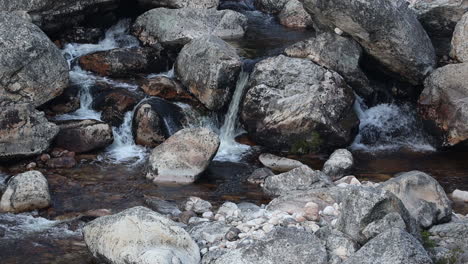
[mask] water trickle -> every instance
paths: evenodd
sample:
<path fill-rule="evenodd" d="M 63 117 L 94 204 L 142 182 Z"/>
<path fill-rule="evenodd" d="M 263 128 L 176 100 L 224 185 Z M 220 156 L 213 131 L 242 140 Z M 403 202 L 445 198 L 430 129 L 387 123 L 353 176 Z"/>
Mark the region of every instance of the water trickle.
<path fill-rule="evenodd" d="M 238 115 L 240 104 L 244 91 L 247 86 L 249 78 L 249 72 L 242 71 L 239 76 L 233 96 L 227 113 L 225 117 L 224 125 L 220 128 L 220 137 L 221 143 L 217 154 L 214 160 L 229 161 L 239 161 L 242 157 L 250 148 L 249 146 L 241 144 L 235 141 L 235 137 L 243 132 L 241 128 L 237 126 L 238 122 Z"/>
<path fill-rule="evenodd" d="M 350 148 L 367 152 L 394 151 L 404 149 L 414 151 L 435 151 L 435 149 L 431 144 L 430 136 L 424 130 L 421 121 L 417 119 L 417 114 L 411 105 L 407 104 L 400 105 L 394 104 L 380 104 L 370 108 L 367 108 L 359 96 L 355 103 L 355 111 L 360 121 L 359 132 Z"/>

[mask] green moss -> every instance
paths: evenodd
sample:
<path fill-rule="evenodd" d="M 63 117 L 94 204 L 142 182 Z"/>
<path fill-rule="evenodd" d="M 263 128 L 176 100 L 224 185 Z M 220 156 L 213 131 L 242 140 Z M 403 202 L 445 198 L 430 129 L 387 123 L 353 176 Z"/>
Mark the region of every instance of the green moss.
<path fill-rule="evenodd" d="M 436 264 L 455 264 L 457 261 L 459 256 L 464 253 L 464 251 L 458 248 L 456 249 L 452 249 L 450 252 L 450 256 L 449 256 L 446 258 L 437 260 L 435 263 Z"/>
<path fill-rule="evenodd" d="M 421 236 L 423 241 L 423 247 L 427 249 L 434 248 L 436 245 L 434 241 L 430 239 L 431 233 L 429 231 L 425 230 L 421 232 Z"/>
<path fill-rule="evenodd" d="M 291 145 L 290 153 L 295 154 L 305 154 L 317 152 L 319 151 L 324 141 L 323 140 L 318 132 L 314 131 L 313 131 L 310 136 L 310 137 L 305 139 L 294 142 L 292 146 Z"/>

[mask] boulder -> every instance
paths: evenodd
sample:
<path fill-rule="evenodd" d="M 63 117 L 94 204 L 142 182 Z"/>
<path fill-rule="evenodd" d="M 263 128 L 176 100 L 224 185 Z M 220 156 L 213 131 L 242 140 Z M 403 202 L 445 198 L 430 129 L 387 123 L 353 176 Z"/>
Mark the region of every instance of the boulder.
<path fill-rule="evenodd" d="M 322 170 L 325 174 L 332 178 L 333 182 L 349 174 L 354 165 L 354 161 L 353 156 L 351 152 L 345 149 L 338 149 L 333 152 L 329 158 L 325 163 Z"/>
<path fill-rule="evenodd" d="M 206 35 L 213 35 L 225 39 L 239 38 L 244 35 L 247 19 L 244 15 L 231 10 L 223 10 L 190 8 L 174 9 L 157 8 L 149 11 L 138 17 L 133 26 L 133 33 L 146 45 L 154 46 L 158 43 L 164 46 L 173 46 L 180 47 L 194 39 Z"/>
<path fill-rule="evenodd" d="M 433 263 L 424 248 L 418 240 L 403 230 L 395 228 L 393 228 L 379 235 L 367 243 L 348 259 L 343 262 L 343 264 L 373 264 L 377 263 L 382 264 L 429 264 Z"/>
<path fill-rule="evenodd" d="M 23 0 L 14 1 L 6 0 L 0 0 L 0 10 L 9 12 L 16 11 L 25 11 L 30 15 L 33 22 L 49 34 L 55 34 L 66 28 L 79 25 L 85 22 L 89 23 L 92 22 L 102 23 L 107 20 L 106 18 L 119 7 L 120 1 L 116 0 L 35 0 L 37 1 Z M 95 21 L 98 16 L 99 21 Z"/>
<path fill-rule="evenodd" d="M 186 183 L 194 182 L 202 172 L 204 172 L 217 152 L 220 142 L 218 135 L 212 131 L 206 128 L 187 128 L 179 131 L 166 140 L 165 142 L 155 148 L 152 152 L 148 162 L 148 169 L 146 177 L 157 183 L 165 182 Z"/>
<path fill-rule="evenodd" d="M 378 186 L 380 188 L 389 191 L 398 197 L 403 203 L 412 217 L 418 221 L 423 228 L 428 228 L 433 225 L 450 221 L 452 213 L 451 203 L 442 187 L 436 180 L 424 172 L 416 171 L 404 172 L 406 173 L 397 174 L 397 177 L 390 179 Z"/>
<path fill-rule="evenodd" d="M 430 36 L 437 37 L 451 37 L 457 22 L 460 20 L 464 13 L 468 12 L 468 2 L 464 0 L 406 0 L 410 3 L 410 7 L 414 10 L 417 15 L 419 20 Z"/>
<path fill-rule="evenodd" d="M 332 183 L 329 177 L 320 171 L 312 169 L 305 165 L 296 168 L 284 173 L 267 177 L 263 185 L 263 189 L 267 194 L 274 195 L 279 195 L 286 194 L 292 191 L 297 190 L 302 190 L 327 187 L 331 185 Z"/>
<path fill-rule="evenodd" d="M 419 98 L 418 103 L 418 110 L 421 116 L 432 129 L 436 130 L 441 137 L 442 146 L 452 146 L 468 139 L 468 63 L 452 64 L 439 68 L 430 75 L 424 82 L 424 89 Z"/>
<path fill-rule="evenodd" d="M 58 96 L 46 103 L 41 109 L 44 108 L 47 113 L 51 113 L 54 115 L 69 113 L 75 111 L 79 109 L 81 104 L 80 99 L 80 85 L 70 85 L 63 91 L 61 95 Z"/>
<path fill-rule="evenodd" d="M 103 28 L 99 28 L 87 27 L 78 26 L 66 30 L 58 36 L 58 40 L 62 46 L 67 43 L 96 44 L 98 44 L 100 40 L 104 38 L 105 34 L 105 30 Z"/>
<path fill-rule="evenodd" d="M 186 0 L 137 0 L 138 4 L 146 9 L 151 9 L 161 7 L 171 8 L 175 9 L 186 8 L 217 8 L 219 4 L 219 0 L 200 0 L 196 1 Z"/>
<path fill-rule="evenodd" d="M 468 63 L 468 2 L 467 5 L 467 12 L 461 19 L 458 23 L 453 34 L 453 36 L 451 44 L 452 48 L 450 54 L 454 58 L 461 62 L 465 62 Z"/>
<path fill-rule="evenodd" d="M 266 167 L 274 171 L 281 172 L 287 172 L 293 169 L 300 167 L 304 165 L 299 161 L 283 157 L 280 157 L 272 154 L 266 153 L 264 153 L 259 156 L 259 161 Z"/>
<path fill-rule="evenodd" d="M 234 47 L 231 46 L 218 37 L 209 35 L 201 37 L 193 40 L 182 49 L 176 61 L 175 68 L 176 75 L 183 85 L 188 88 L 191 93 L 210 110 L 218 110 L 224 107 L 230 101 L 231 95 L 236 85 L 237 79 L 241 70 L 242 62 Z"/>
<path fill-rule="evenodd" d="M 126 113 L 133 110 L 140 100 L 141 96 L 125 88 L 112 88 L 99 91 L 93 92 L 93 100 L 92 107 L 94 110 L 102 112 L 101 115 L 101 119 L 105 122 L 117 127 L 123 123 Z"/>
<path fill-rule="evenodd" d="M 269 168 L 258 168 L 257 170 L 256 168 L 248 178 L 247 181 L 252 184 L 260 184 L 264 183 L 264 182 L 267 177 L 275 175 Z"/>
<path fill-rule="evenodd" d="M 29 103 L 37 107 L 43 104 L 61 94 L 64 89 L 68 86 L 68 65 L 60 51 L 38 27 L 18 16 L 4 12 L 0 12 L 0 103 L 3 101 L 12 101 L 16 103 Z M 0 0 L 0 11 L 3 3 Z"/>
<path fill-rule="evenodd" d="M 137 144 L 150 147 L 155 147 L 163 142 L 178 131 L 182 129 L 186 119 L 182 112 L 182 109 L 176 105 L 159 98 L 149 98 L 140 102 L 135 109 L 132 125 L 133 136 Z"/>
<path fill-rule="evenodd" d="M 285 55 L 298 58 L 306 58 L 328 69 L 335 71 L 341 75 L 349 86 L 351 86 L 356 93 L 364 98 L 369 99 L 374 94 L 369 80 L 360 67 L 359 64 L 363 54 L 362 48 L 357 42 L 350 38 L 345 37 L 329 32 L 323 32 L 315 37 L 297 43 L 285 49 Z"/>
<path fill-rule="evenodd" d="M 341 199 L 341 213 L 336 224 L 336 229 L 350 236 L 355 241 L 362 245 L 380 233 L 394 227 L 404 229 L 416 237 L 420 236 L 418 225 L 409 213 L 401 201 L 394 195 L 386 191 L 373 188 L 354 186 L 349 185 L 346 189 L 345 194 Z M 398 222 L 394 219 L 401 219 Z M 402 227 L 400 223 L 405 223 Z"/>
<path fill-rule="evenodd" d="M 54 146 L 78 153 L 88 152 L 99 149 L 103 149 L 113 143 L 114 138 L 112 128 L 109 124 L 96 120 L 89 119 L 87 120 L 75 120 L 55 121 L 61 129 L 54 141 Z"/>
<path fill-rule="evenodd" d="M 421 84 L 424 79 L 435 67 L 436 59 L 435 52 L 430 39 L 413 12 L 404 0 L 367 0 L 363 1 L 357 0 L 304 0 L 304 7 L 318 23 L 326 26 L 330 29 L 338 28 L 352 37 L 363 47 L 365 51 L 379 62 L 384 70 L 403 80 L 415 85 Z"/>
<path fill-rule="evenodd" d="M 150 264 L 171 263 L 198 264 L 200 260 L 199 248 L 187 232 L 174 222 L 159 214 L 145 207 L 134 207 L 113 215 L 100 217 L 86 225 L 83 229 L 84 240 L 88 248 L 94 256 L 101 261 L 114 264 L 133 263 L 145 263 Z"/>
<path fill-rule="evenodd" d="M 265 239 L 261 240 L 256 240 L 252 243 L 234 250 L 227 251 L 227 253 L 209 263 L 216 264 L 243 264 L 247 263 L 254 264 L 262 264 L 267 263 L 271 264 L 298 263 L 323 264 L 327 263 L 327 253 L 325 248 L 317 237 L 312 233 L 307 232 L 294 228 L 277 228 L 276 230 L 269 233 Z"/>
<path fill-rule="evenodd" d="M 170 68 L 171 63 L 169 58 L 160 50 L 147 47 L 135 47 L 133 48 L 119 48 L 106 51 L 100 51 L 83 56 L 79 58 L 79 63 L 82 68 L 102 76 L 117 77 L 128 77 L 136 74 L 143 73 L 162 72 Z"/>
<path fill-rule="evenodd" d="M 46 151 L 59 131 L 59 129 L 55 124 L 48 122 L 43 112 L 36 111 L 33 106 L 29 104 L 14 104 L 16 105 L 4 106 L 0 106 L 0 160 L 9 160 L 37 155 L 41 154 L 42 152 Z"/>
<path fill-rule="evenodd" d="M 312 27 L 313 22 L 310 14 L 306 12 L 304 8 L 302 3 L 298 0 L 291 0 L 286 3 L 281 11 L 278 16 L 280 24 L 281 24 L 287 27 L 294 28 L 303 28 Z"/>
<path fill-rule="evenodd" d="M 330 228 L 328 225 L 319 229 L 315 234 L 321 241 L 323 241 L 329 255 L 329 263 L 341 263 L 342 260 L 345 260 L 358 250 L 358 244 L 351 239 L 345 234 L 337 230 Z"/>
<path fill-rule="evenodd" d="M 49 206 L 51 202 L 47 179 L 38 171 L 30 171 L 16 175 L 9 179 L 6 189 L 1 197 L 0 206 L 0 211 L 7 212 L 17 213 L 45 208 Z"/>
<path fill-rule="evenodd" d="M 274 14 L 279 13 L 290 0 L 255 0 L 254 4 L 257 9 L 261 11 L 266 13 L 270 13 Z"/>
<path fill-rule="evenodd" d="M 428 238 L 432 244 L 435 249 L 441 249 L 447 253 L 442 256 L 436 263 L 451 263 L 460 264 L 468 262 L 468 220 L 466 219 L 460 221 L 453 221 L 449 223 L 438 225 L 433 226 L 428 232 L 429 236 Z"/>
<path fill-rule="evenodd" d="M 355 98 L 352 90 L 337 73 L 326 69 L 306 59 L 291 58 L 282 55 L 275 57 L 269 58 L 257 63 L 251 76 L 250 85 L 242 106 L 241 116 L 245 127 L 251 137 L 260 144 L 277 151 L 289 151 L 295 153 L 303 153 L 314 152 L 332 147 L 346 146 L 352 141 L 357 131 L 357 127 L 359 122 L 353 108 Z"/>
<path fill-rule="evenodd" d="M 173 101 L 183 101 L 191 103 L 198 103 L 197 99 L 196 99 L 188 92 L 184 88 L 179 81 L 163 76 L 157 76 L 152 78 L 144 79 L 141 83 L 141 89 L 148 95 L 162 98 L 166 100 Z"/>

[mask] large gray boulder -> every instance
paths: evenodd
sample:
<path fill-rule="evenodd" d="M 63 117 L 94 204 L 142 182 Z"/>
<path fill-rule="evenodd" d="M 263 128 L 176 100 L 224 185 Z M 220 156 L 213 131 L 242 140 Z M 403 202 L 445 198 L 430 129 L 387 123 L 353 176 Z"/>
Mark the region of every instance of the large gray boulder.
<path fill-rule="evenodd" d="M 433 250 L 446 253 L 438 256 L 436 254 L 435 259 L 441 261 L 437 263 L 452 263 L 457 264 L 468 263 L 468 220 L 466 218 L 460 221 L 453 221 L 449 223 L 438 225 L 433 226 L 428 232 L 429 236 L 428 239 L 432 242 L 434 247 Z"/>
<path fill-rule="evenodd" d="M 1 197 L 0 206 L 0 212 L 10 212 L 17 213 L 45 208 L 49 206 L 51 201 L 47 179 L 38 171 L 30 171 L 16 175 L 9 180 L 6 189 Z"/>
<path fill-rule="evenodd" d="M 349 144 L 355 136 L 358 120 L 353 108 L 355 98 L 351 88 L 346 84 L 340 75 L 315 64 L 309 60 L 292 58 L 281 55 L 276 57 L 269 58 L 257 63 L 251 76 L 249 89 L 243 103 L 241 116 L 246 129 L 255 141 L 271 149 L 302 153 L 318 151 L 326 148 L 344 146 Z"/>
<path fill-rule="evenodd" d="M 425 87 L 418 100 L 418 110 L 422 118 L 436 131 L 441 135 L 441 144 L 445 146 L 452 146 L 468 139 L 468 63 L 452 64 L 439 68 L 430 75 L 424 82 Z"/>
<path fill-rule="evenodd" d="M 149 9 L 161 7 L 172 8 L 178 9 L 181 8 L 217 8 L 219 4 L 219 0 L 200 0 L 196 1 L 190 0 L 137 0 L 138 4 L 144 7 L 145 8 L 149 8 Z"/>
<path fill-rule="evenodd" d="M 298 263 L 323 264 L 327 263 L 327 253 L 325 247 L 317 237 L 312 233 L 307 232 L 294 228 L 278 228 L 274 231 L 269 233 L 265 239 L 261 240 L 257 240 L 246 246 L 230 251 L 211 262 L 211 264 L 262 264 L 267 263 L 271 264 Z"/>
<path fill-rule="evenodd" d="M 364 244 L 369 240 L 392 227 L 403 229 L 415 236 L 419 238 L 419 227 L 417 223 L 411 216 L 401 201 L 394 195 L 386 191 L 367 187 L 348 186 L 345 194 L 341 199 L 341 211 L 336 225 L 336 229 L 348 235 L 354 240 L 360 244 Z"/>
<path fill-rule="evenodd" d="M 410 4 L 410 6 L 416 13 L 420 22 L 429 34 L 430 35 L 436 37 L 451 37 L 458 20 L 459 22 L 464 13 L 468 12 L 468 2 L 465 0 L 407 0 Z"/>
<path fill-rule="evenodd" d="M 114 140 L 112 128 L 109 124 L 96 120 L 89 119 L 87 120 L 74 120 L 56 121 L 56 123 L 59 127 L 60 131 L 54 141 L 54 146 L 78 153 L 87 152 L 94 150 L 102 149 L 112 144 Z"/>
<path fill-rule="evenodd" d="M 153 46 L 159 43 L 165 46 L 183 46 L 191 40 L 206 35 L 213 35 L 225 39 L 239 38 L 243 36 L 247 21 L 246 16 L 231 10 L 225 10 L 189 8 L 175 9 L 158 8 L 149 11 L 138 17 L 133 26 L 133 32 L 144 44 Z"/>
<path fill-rule="evenodd" d="M 278 16 L 279 22 L 283 25 L 287 27 L 294 28 L 303 28 L 312 27 L 313 23 L 312 19 L 309 13 L 305 10 L 301 1 L 297 0 L 291 0 L 286 3 L 281 11 Z"/>
<path fill-rule="evenodd" d="M 372 96 L 373 92 L 370 82 L 367 77 L 361 69 L 359 63 L 363 54 L 363 51 L 361 47 L 357 42 L 350 38 L 345 37 L 329 32 L 323 32 L 313 38 L 296 43 L 285 49 L 285 53 L 287 56 L 299 58 L 306 58 L 326 68 L 337 72 L 345 79 L 346 83 L 352 87 L 358 95 L 368 99 Z"/>
<path fill-rule="evenodd" d="M 404 173 L 398 174 L 397 177 L 391 179 L 379 185 L 379 188 L 389 191 L 396 195 L 403 203 L 413 218 L 416 219 L 423 228 L 428 228 L 433 225 L 450 221 L 452 214 L 451 202 L 442 187 L 436 180 L 426 173 L 418 171 L 411 171 Z"/>
<path fill-rule="evenodd" d="M 268 194 L 273 195 L 279 195 L 286 194 L 292 191 L 298 190 L 302 190 L 326 187 L 332 185 L 331 179 L 321 171 L 314 170 L 305 165 L 296 168 L 284 173 L 267 177 L 262 187 L 264 191 Z"/>
<path fill-rule="evenodd" d="M 33 0 L 17 0 L 13 1 L 9 0 L 0 0 L 0 11 L 5 11 L 9 12 L 16 11 L 24 11 L 29 14 L 33 22 L 46 32 L 51 33 L 56 33 L 65 28 L 73 26 L 77 26 L 87 21 L 94 16 L 99 15 L 108 14 L 117 9 L 121 1 L 117 0 Z"/>
<path fill-rule="evenodd" d="M 169 219 L 145 207 L 134 207 L 113 215 L 100 217 L 86 225 L 83 229 L 84 240 L 88 248 L 94 256 L 101 261 L 114 264 L 137 263 L 153 264 L 170 263 L 199 264 L 200 258 L 199 248 L 195 242 L 185 230 Z"/>
<path fill-rule="evenodd" d="M 36 111 L 33 106 L 29 104 L 15 104 L 17 105 L 4 106 L 0 106 L 0 160 L 9 160 L 37 155 L 48 149 L 52 141 L 59 131 L 59 129 L 55 124 L 48 122 L 43 112 Z"/>
<path fill-rule="evenodd" d="M 433 263 L 431 259 L 419 241 L 411 235 L 403 230 L 395 228 L 393 228 L 379 235 L 367 243 L 348 259 L 343 262 L 343 264 L 377 264 L 375 263 L 384 264 L 429 264 Z"/>
<path fill-rule="evenodd" d="M 210 110 L 218 110 L 224 107 L 230 101 L 231 95 L 236 85 L 237 79 L 241 70 L 242 62 L 235 49 L 217 36 L 204 36 L 193 40 L 183 48 L 177 58 L 175 66 L 175 73 L 178 78 L 189 90 L 198 99 Z"/>
<path fill-rule="evenodd" d="M 43 104 L 61 94 L 68 85 L 68 65 L 60 51 L 37 26 L 18 16 L 5 12 L 0 12 L 0 102 L 9 100 L 18 103 L 30 103 L 37 107 Z"/>
<path fill-rule="evenodd" d="M 220 142 L 218 135 L 212 131 L 206 128 L 187 128 L 179 131 L 155 148 L 152 152 L 148 162 L 148 169 L 146 177 L 152 180 L 156 183 L 166 182 L 185 183 L 189 183 L 194 182 L 203 171 L 205 171 L 217 152 Z"/>
<path fill-rule="evenodd" d="M 418 20 L 415 14 L 404 0 L 367 0 L 363 1 L 357 0 L 304 0 L 304 7 L 318 23 L 333 29 L 337 27 L 351 36 L 362 46 L 367 53 L 373 57 L 382 65 L 383 69 L 405 81 L 415 84 L 420 84 L 424 79 L 435 67 L 435 52 L 430 39 Z"/>
<path fill-rule="evenodd" d="M 454 58 L 461 62 L 465 62 L 468 63 L 468 9 L 467 12 L 461 19 L 456 26 L 451 43 L 452 48 L 450 54 Z M 467 4 L 468 7 L 468 1 Z"/>

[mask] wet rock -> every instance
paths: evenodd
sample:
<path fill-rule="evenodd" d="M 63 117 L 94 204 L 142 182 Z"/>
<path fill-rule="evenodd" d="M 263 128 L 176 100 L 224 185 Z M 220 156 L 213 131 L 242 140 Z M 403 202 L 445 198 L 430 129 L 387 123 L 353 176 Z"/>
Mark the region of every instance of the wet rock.
<path fill-rule="evenodd" d="M 466 5 L 467 12 L 461 19 L 457 24 L 453 36 L 451 44 L 452 48 L 450 54 L 454 58 L 461 62 L 465 62 L 468 63 L 468 2 Z"/>
<path fill-rule="evenodd" d="M 372 95 L 374 92 L 369 80 L 360 67 L 359 63 L 363 55 L 363 51 L 360 45 L 352 39 L 329 32 L 323 32 L 313 38 L 299 42 L 285 49 L 285 53 L 287 56 L 299 58 L 306 58 L 328 69 L 335 71 L 341 75 L 348 85 L 350 85 L 357 94 L 367 99 L 371 99 Z"/>
<path fill-rule="evenodd" d="M 135 207 L 114 215 L 101 217 L 87 224 L 83 229 L 84 239 L 88 248 L 96 258 L 107 263 L 179 263 L 196 264 L 200 262 L 199 248 L 187 232 L 180 227 L 174 222 L 147 208 L 143 207 Z"/>
<path fill-rule="evenodd" d="M 268 13 L 279 13 L 290 0 L 255 0 L 255 7 L 263 12 Z"/>
<path fill-rule="evenodd" d="M 187 87 L 192 94 L 210 110 L 218 110 L 224 107 L 230 101 L 231 95 L 236 85 L 237 79 L 243 63 L 237 54 L 235 48 L 216 36 L 204 36 L 193 40 L 182 49 L 176 61 L 175 68 L 176 75 L 183 85 Z"/>
<path fill-rule="evenodd" d="M 342 209 L 336 225 L 336 229 L 348 235 L 354 240 L 360 244 L 364 244 L 373 237 L 365 236 L 367 235 L 377 235 L 376 232 L 364 232 L 369 225 L 375 230 L 384 231 L 394 227 L 392 221 L 382 220 L 390 214 L 398 214 L 405 223 L 406 230 L 414 236 L 418 237 L 420 236 L 417 222 L 411 216 L 401 201 L 394 195 L 385 191 L 372 188 L 368 188 L 355 186 L 350 186 L 345 190 L 346 194 L 342 199 Z M 387 226 L 390 222 L 391 226 Z"/>
<path fill-rule="evenodd" d="M 456 189 L 452 194 L 452 198 L 466 202 L 468 202 L 468 192 L 466 191 L 464 191 Z"/>
<path fill-rule="evenodd" d="M 211 211 L 212 206 L 210 202 L 204 200 L 198 197 L 189 197 L 183 206 L 186 211 L 193 211 L 196 213 L 201 214 Z"/>
<path fill-rule="evenodd" d="M 266 168 L 259 168 L 255 170 L 254 170 L 247 180 L 249 183 L 256 184 L 260 184 L 264 182 L 267 177 L 275 175 L 270 169 Z"/>
<path fill-rule="evenodd" d="M 329 158 L 325 163 L 322 170 L 325 174 L 332 178 L 334 181 L 341 178 L 349 173 L 353 167 L 354 163 L 353 156 L 351 152 L 345 149 L 338 149 L 333 152 Z"/>
<path fill-rule="evenodd" d="M 439 37 L 451 37 L 457 22 L 460 20 L 464 13 L 468 11 L 468 3 L 463 0 L 406 0 L 411 3 L 410 6 L 416 13 L 419 20 L 429 35 Z"/>
<path fill-rule="evenodd" d="M 428 232 L 430 236 L 428 238 L 435 248 L 433 249 L 445 249 L 446 254 L 443 254 L 441 257 L 437 258 L 440 262 L 435 263 L 454 263 L 459 264 L 468 262 L 468 222 L 465 218 L 465 220 L 455 222 L 453 221 L 449 223 L 438 225 L 433 226 Z"/>
<path fill-rule="evenodd" d="M 63 32 L 58 38 L 61 44 L 70 43 L 80 43 L 85 44 L 89 43 L 96 44 L 103 38 L 105 33 L 102 28 L 97 28 L 85 27 L 77 26 L 79 27 L 74 27 Z"/>
<path fill-rule="evenodd" d="M 145 204 L 150 208 L 159 213 L 167 215 L 178 216 L 182 213 L 178 207 L 176 202 L 169 201 L 160 199 L 161 198 L 154 197 L 150 197 L 145 199 Z"/>
<path fill-rule="evenodd" d="M 395 228 L 384 232 L 367 243 L 347 260 L 342 263 L 345 264 L 369 264 L 373 263 L 390 264 L 400 263 L 411 264 L 427 264 L 432 263 L 432 261 L 423 247 L 418 240 L 406 232 L 400 229 Z"/>
<path fill-rule="evenodd" d="M 331 147 L 336 147 L 348 145 L 354 137 L 358 123 L 356 115 L 352 109 L 354 101 L 354 95 L 351 89 L 337 73 L 325 69 L 308 60 L 288 57 L 282 55 L 275 57 L 269 58 L 257 63 L 251 76 L 250 83 L 242 108 L 241 116 L 246 129 L 255 141 L 271 149 L 302 153 L 314 152 Z"/>
<path fill-rule="evenodd" d="M 311 27 L 313 23 L 309 13 L 306 12 L 304 8 L 302 3 L 298 0 L 290 0 L 285 4 L 278 17 L 281 24 L 287 27 L 294 28 L 304 28 Z"/>
<path fill-rule="evenodd" d="M 57 33 L 66 28 L 79 25 L 85 22 L 89 23 L 97 20 L 96 17 L 99 17 L 101 25 L 106 20 L 108 20 L 109 14 L 117 9 L 119 5 L 119 0 L 75 0 L 77 1 L 62 0 L 58 1 L 54 0 L 40 0 L 36 1 L 22 0 L 17 1 L 1 0 L 0 3 L 0 10 L 9 12 L 14 11 L 25 11 L 30 14 L 33 22 L 49 34 Z"/>
<path fill-rule="evenodd" d="M 175 46 L 180 47 L 194 39 L 206 35 L 213 35 L 224 39 L 239 38 L 243 36 L 245 27 L 247 22 L 247 18 L 241 14 L 231 10 L 224 10 L 189 8 L 173 9 L 158 8 L 149 11 L 138 17 L 133 27 L 133 32 L 144 44 L 153 46 L 158 43 L 164 46 Z"/>
<path fill-rule="evenodd" d="M 17 105 L 4 106 L 0 106 L 0 160 L 9 160 L 37 155 L 38 155 L 45 151 L 50 145 L 60 129 L 55 124 L 48 122 L 43 113 L 35 110 L 33 106 L 29 104 L 15 104 Z"/>
<path fill-rule="evenodd" d="M 281 172 L 287 172 L 293 169 L 300 167 L 304 165 L 299 161 L 282 157 L 267 153 L 264 153 L 259 156 L 259 161 L 266 167 L 274 171 Z"/>
<path fill-rule="evenodd" d="M 412 171 L 404 173 L 398 174 L 397 177 L 391 179 L 381 184 L 379 188 L 389 191 L 396 195 L 403 203 L 412 217 L 418 221 L 422 227 L 427 228 L 435 224 L 438 224 L 450 221 L 452 213 L 451 203 L 442 187 L 435 179 L 423 172 L 417 171 Z"/>
<path fill-rule="evenodd" d="M 9 180 L 6 189 L 1 198 L 0 205 L 0 211 L 7 212 L 17 213 L 45 208 L 49 206 L 51 202 L 47 179 L 38 171 L 30 171 L 16 175 Z"/>
<path fill-rule="evenodd" d="M 46 103 L 43 107 L 47 112 L 51 112 L 56 115 L 68 113 L 75 111 L 80 108 L 80 99 L 79 95 L 80 87 L 77 85 L 70 85 L 64 90 L 62 94 L 56 97 L 50 101 Z"/>
<path fill-rule="evenodd" d="M 320 171 L 314 170 L 305 165 L 304 165 L 287 172 L 280 174 L 267 177 L 263 186 L 262 187 L 265 192 L 271 195 L 279 195 L 288 193 L 295 190 L 301 190 L 319 188 L 321 188 L 332 185 L 330 178 L 326 175 Z"/>
<path fill-rule="evenodd" d="M 90 151 L 104 148 L 110 145 L 114 141 L 112 127 L 109 125 L 100 121 L 88 119 L 90 120 L 78 120 L 56 121 L 60 128 L 60 131 L 54 142 L 54 146 L 66 149 L 77 153 L 88 152 Z"/>
<path fill-rule="evenodd" d="M 218 135 L 207 128 L 188 128 L 179 131 L 153 150 L 148 162 L 148 169 L 146 177 L 157 183 L 165 182 L 186 183 L 194 182 L 203 171 L 205 171 L 217 152 L 220 142 Z"/>
<path fill-rule="evenodd" d="M 172 8 L 176 9 L 185 8 L 217 8 L 219 4 L 219 0 L 200 0 L 198 1 L 184 0 L 138 0 L 138 3 L 142 6 L 146 8 L 151 9 L 161 7 Z"/>
<path fill-rule="evenodd" d="M 424 87 L 425 87 L 418 100 L 418 110 L 423 119 L 429 124 L 432 129 L 438 132 L 442 142 L 441 144 L 445 146 L 452 146 L 468 139 L 468 106 L 464 103 L 468 95 L 468 63 L 452 64 L 439 68 L 435 71 L 425 80 Z"/>
<path fill-rule="evenodd" d="M 300 263 L 323 264 L 327 263 L 327 253 L 325 248 L 320 241 L 314 234 L 293 228 L 279 228 L 274 231 L 269 233 L 263 240 L 256 240 L 252 243 L 243 247 L 229 251 L 215 260 L 211 262 L 212 264 L 243 263 L 250 263 L 254 264 L 267 263 L 275 264 L 292 263 Z"/>
<path fill-rule="evenodd" d="M 157 76 L 152 78 L 146 79 L 142 82 L 141 89 L 148 95 L 162 98 L 171 101 L 175 101 L 198 102 L 190 93 L 188 93 L 185 89 L 179 82 L 173 79 L 163 76 Z"/>
<path fill-rule="evenodd" d="M 159 98 L 148 98 L 139 103 L 139 104 L 135 109 L 135 113 L 133 118 L 132 127 L 133 135 L 136 143 L 140 145 L 151 147 L 155 147 L 162 143 L 172 135 L 183 128 L 183 123 L 185 123 L 185 117 L 182 113 L 182 109 L 176 105 Z"/>
<path fill-rule="evenodd" d="M 435 67 L 435 52 L 430 39 L 413 12 L 404 0 L 391 1 L 387 0 L 369 1 L 347 0 L 304 0 L 304 7 L 319 24 L 325 25 L 330 29 L 338 28 L 352 37 L 363 47 L 365 51 L 379 62 L 383 69 L 403 80 L 415 85 L 421 84 L 424 79 Z"/>
<path fill-rule="evenodd" d="M 98 74 L 102 76 L 117 77 L 129 77 L 141 73 L 162 72 L 168 69 L 171 63 L 169 58 L 160 50 L 147 47 L 136 47 L 134 48 L 119 48 L 111 50 L 92 53 L 81 57 L 79 59 L 80 66 L 84 69 Z"/>
<path fill-rule="evenodd" d="M 46 162 L 46 166 L 50 168 L 72 168 L 76 166 L 77 164 L 77 163 L 74 157 L 60 157 L 58 158 L 54 158 L 50 159 Z"/>
<path fill-rule="evenodd" d="M 101 118 L 104 122 L 108 123 L 113 126 L 119 126 L 124 122 L 125 115 L 128 111 L 132 111 L 139 101 L 140 100 L 140 96 L 124 88 L 118 88 L 114 89 L 103 90 L 96 93 L 93 100 L 92 108 L 98 111 L 101 111 Z"/>
<path fill-rule="evenodd" d="M 41 105 L 61 94 L 68 84 L 68 65 L 60 51 L 38 27 L 31 23 L 15 15 L 0 11 L 0 99 L 0 103 L 4 101 L 12 101 L 16 103 L 30 103 L 36 107 Z M 11 1 L 0 2 L 0 9 L 4 5 Z"/>

